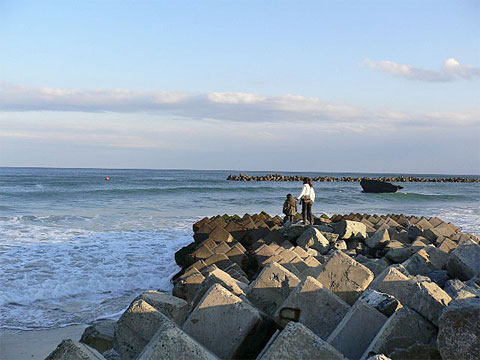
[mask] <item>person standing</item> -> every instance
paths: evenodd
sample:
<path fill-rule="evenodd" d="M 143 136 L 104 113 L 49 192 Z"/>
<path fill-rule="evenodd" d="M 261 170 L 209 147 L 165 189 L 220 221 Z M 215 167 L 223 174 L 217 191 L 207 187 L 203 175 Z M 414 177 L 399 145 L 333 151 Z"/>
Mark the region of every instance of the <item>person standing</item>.
<path fill-rule="evenodd" d="M 303 224 L 307 224 L 307 220 L 310 225 L 313 225 L 312 207 L 314 203 L 315 199 L 315 193 L 311 179 L 307 177 L 304 177 L 303 182 L 303 188 L 301 193 L 298 197 L 298 201 L 301 201 L 302 207 L 302 214 Z"/>
<path fill-rule="evenodd" d="M 286 216 L 284 220 L 284 223 L 288 222 L 293 223 L 295 215 L 296 215 L 298 210 L 297 201 L 293 196 L 292 194 L 288 194 L 283 206 L 283 212 Z"/>

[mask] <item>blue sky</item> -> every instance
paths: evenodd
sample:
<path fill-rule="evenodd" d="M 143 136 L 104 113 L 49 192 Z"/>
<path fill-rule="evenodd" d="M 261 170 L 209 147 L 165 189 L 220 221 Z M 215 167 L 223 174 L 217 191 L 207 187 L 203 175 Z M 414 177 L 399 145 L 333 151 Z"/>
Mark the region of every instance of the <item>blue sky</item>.
<path fill-rule="evenodd" d="M 0 6 L 0 166 L 25 166 L 220 169 L 403 172 L 480 174 L 480 1 L 105 1 L 2 1 Z"/>

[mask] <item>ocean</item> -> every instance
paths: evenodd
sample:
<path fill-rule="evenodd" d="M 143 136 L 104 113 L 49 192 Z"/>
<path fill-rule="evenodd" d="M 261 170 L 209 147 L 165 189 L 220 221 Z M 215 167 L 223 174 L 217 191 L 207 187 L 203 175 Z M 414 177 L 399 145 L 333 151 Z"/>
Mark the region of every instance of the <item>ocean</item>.
<path fill-rule="evenodd" d="M 284 182 L 235 182 L 225 180 L 232 171 L 151 170 L 21 168 L 0 168 L 0 332 L 64 327 L 71 324 L 85 324 L 100 318 L 116 318 L 140 292 L 151 289 L 171 291 L 170 279 L 179 270 L 174 261 L 174 252 L 192 241 L 192 223 L 206 216 L 266 212 L 280 215 L 286 193 L 299 195 L 302 183 Z M 401 213 L 420 216 L 436 216 L 460 226 L 464 231 L 480 235 L 480 183 L 401 183 L 405 188 L 394 194 L 362 194 L 359 183 L 337 182 L 332 183 L 314 183 L 317 197 L 313 210 L 316 215 L 356 212 L 374 214 Z M 395 176 L 403 174 L 303 173 L 308 176 Z M 245 172 L 252 175 L 263 175 L 267 172 Z"/>

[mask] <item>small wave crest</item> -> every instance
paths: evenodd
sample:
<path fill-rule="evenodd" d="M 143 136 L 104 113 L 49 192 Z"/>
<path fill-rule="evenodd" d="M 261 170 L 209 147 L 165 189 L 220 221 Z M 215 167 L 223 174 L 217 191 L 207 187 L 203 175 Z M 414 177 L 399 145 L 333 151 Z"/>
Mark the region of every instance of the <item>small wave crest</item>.
<path fill-rule="evenodd" d="M 397 192 L 395 193 L 371 194 L 367 196 L 375 196 L 381 198 L 385 200 L 396 201 L 410 201 L 414 202 L 416 201 L 435 202 L 454 201 L 458 200 L 459 201 L 464 200 L 469 198 L 465 195 L 447 194 L 427 194 L 407 192 Z"/>
<path fill-rule="evenodd" d="M 3 320 L 0 329 L 26 329 L 55 327 L 72 323 L 84 323 L 108 314 L 115 317 L 139 292 L 149 289 L 159 289 L 165 291 L 171 290 L 170 278 L 177 270 L 173 254 L 180 247 L 191 241 L 191 233 L 187 231 L 165 230 L 90 233 L 81 236 L 65 237 L 62 241 L 33 243 L 19 242 L 10 245 L 7 250 L 0 255 L 0 264 L 3 274 L 0 284 L 0 316 Z"/>

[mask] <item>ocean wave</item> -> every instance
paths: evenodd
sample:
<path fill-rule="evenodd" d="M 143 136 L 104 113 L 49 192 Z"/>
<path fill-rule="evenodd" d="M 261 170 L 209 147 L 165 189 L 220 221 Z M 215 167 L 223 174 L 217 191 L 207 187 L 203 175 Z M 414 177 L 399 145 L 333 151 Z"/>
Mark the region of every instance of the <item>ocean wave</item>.
<path fill-rule="evenodd" d="M 407 192 L 397 192 L 395 193 L 373 194 L 368 194 L 368 196 L 374 196 L 385 200 L 394 201 L 417 201 L 434 202 L 455 201 L 468 200 L 472 198 L 469 196 L 458 194 L 427 194 Z"/>
<path fill-rule="evenodd" d="M 11 198 L 26 198 L 30 199 L 35 198 L 49 198 L 53 196 L 58 197 L 74 196 L 81 195 L 82 197 L 91 195 L 94 196 L 104 195 L 109 197 L 114 196 L 148 195 L 148 196 L 168 194 L 166 195 L 213 193 L 229 192 L 233 191 L 237 193 L 259 193 L 271 191 L 276 187 L 261 186 L 263 187 L 241 187 L 219 186 L 176 186 L 174 187 L 147 187 L 125 188 L 101 188 L 87 189 L 77 188 L 52 190 L 7 192 L 0 192 L 0 195 Z"/>
<path fill-rule="evenodd" d="M 17 243 L 9 248 L 0 258 L 0 264 L 3 274 L 0 284 L 0 315 L 2 322 L 0 329 L 26 329 L 55 327 L 72 323 L 86 323 L 106 314 L 114 316 L 127 306 L 134 296 L 143 290 L 158 289 L 168 292 L 171 288 L 170 278 L 178 269 L 173 256 L 177 249 L 191 241 L 191 232 L 161 230 L 102 233 L 92 233 L 86 236 L 74 237 L 57 243 Z"/>

